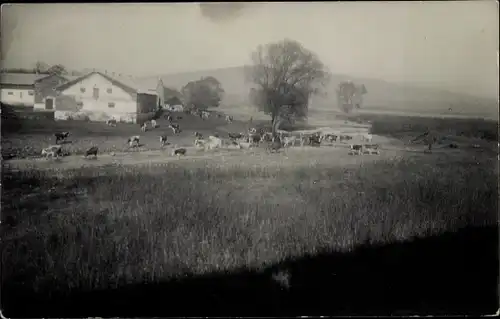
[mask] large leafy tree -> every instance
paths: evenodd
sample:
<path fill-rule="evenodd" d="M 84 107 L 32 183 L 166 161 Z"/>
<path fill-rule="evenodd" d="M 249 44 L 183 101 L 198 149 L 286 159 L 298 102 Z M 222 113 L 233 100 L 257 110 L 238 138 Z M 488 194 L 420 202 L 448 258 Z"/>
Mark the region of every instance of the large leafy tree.
<path fill-rule="evenodd" d="M 224 95 L 224 90 L 220 82 L 215 78 L 210 76 L 199 79 L 201 80 L 188 82 L 182 89 L 181 92 L 185 99 L 187 105 L 194 107 L 198 109 L 205 109 L 209 107 L 218 107 Z"/>
<path fill-rule="evenodd" d="M 249 100 L 260 110 L 271 116 L 274 132 L 283 119 L 289 120 L 294 117 L 306 117 L 311 95 L 319 93 L 329 80 L 329 73 L 317 55 L 304 47 L 297 41 L 286 39 L 282 41 L 265 45 L 260 45 L 252 55 L 253 64 L 247 74 L 249 80 L 254 84 L 254 88 L 250 92 Z"/>

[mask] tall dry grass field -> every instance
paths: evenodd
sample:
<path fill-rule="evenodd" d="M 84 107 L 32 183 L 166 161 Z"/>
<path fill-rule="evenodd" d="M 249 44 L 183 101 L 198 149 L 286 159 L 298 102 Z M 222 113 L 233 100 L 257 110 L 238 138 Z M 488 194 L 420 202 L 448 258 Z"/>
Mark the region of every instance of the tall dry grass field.
<path fill-rule="evenodd" d="M 200 274 L 243 267 L 257 269 L 297 256 L 328 251 L 352 252 L 358 245 L 387 244 L 420 236 L 429 236 L 471 225 L 478 226 L 496 225 L 498 192 L 494 161 L 484 158 L 479 164 L 478 159 L 442 155 L 427 157 L 426 162 L 405 159 L 376 163 L 355 168 L 308 169 L 304 168 L 269 168 L 264 165 L 253 167 L 192 167 L 173 164 L 163 167 L 137 168 L 132 167 L 75 170 L 63 173 L 34 171 L 4 173 L 2 195 L 2 277 L 3 295 L 20 291 L 29 291 L 49 296 L 68 294 L 73 291 L 107 289 L 136 283 L 159 282 L 185 274 Z"/>

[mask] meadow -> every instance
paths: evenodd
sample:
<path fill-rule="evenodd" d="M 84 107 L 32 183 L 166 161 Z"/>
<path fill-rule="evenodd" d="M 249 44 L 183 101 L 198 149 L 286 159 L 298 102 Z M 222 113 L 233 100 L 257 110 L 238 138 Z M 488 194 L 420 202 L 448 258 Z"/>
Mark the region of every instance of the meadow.
<path fill-rule="evenodd" d="M 133 167 L 70 170 L 56 176 L 50 171 L 4 172 L 2 195 L 2 278 L 4 315 L 43 313 L 73 315 L 77 309 L 90 316 L 103 314 L 98 309 L 113 293 L 64 308 L 61 301 L 76 293 L 116 289 L 137 285 L 151 284 L 221 272 L 229 274 L 240 268 L 260 273 L 290 259 L 329 253 L 348 254 L 377 247 L 458 231 L 465 227 L 477 227 L 483 230 L 465 240 L 474 252 L 491 247 L 491 229 L 497 223 L 498 191 L 495 161 L 485 155 L 476 157 L 441 154 L 427 157 L 408 157 L 349 168 L 335 167 L 270 168 L 264 164 L 253 167 L 208 165 L 195 167 L 175 163 L 162 167 L 139 168 Z M 378 299 L 376 289 L 385 289 L 383 283 L 369 288 L 374 295 L 367 296 L 353 308 L 334 308 L 338 313 L 351 314 L 364 311 L 371 313 L 415 313 L 483 309 L 491 297 L 484 299 L 486 291 L 468 291 L 466 282 L 482 283 L 495 278 L 489 267 L 477 272 L 469 264 L 493 263 L 492 254 L 470 257 L 466 248 L 434 245 L 419 253 L 419 261 L 405 269 L 407 285 L 399 286 L 397 293 L 407 297 L 400 303 L 394 298 L 371 308 L 365 302 Z M 391 270 L 383 275 L 388 284 L 396 284 L 393 265 L 401 256 L 400 247 L 386 265 L 378 265 L 376 259 L 365 264 L 351 261 L 350 276 L 362 267 Z M 312 276 L 319 287 L 330 280 L 329 262 L 310 269 L 302 268 L 292 279 L 292 289 L 301 276 Z M 226 312 L 232 299 L 253 303 L 243 292 L 226 300 L 214 290 L 215 298 L 220 301 L 217 315 Z M 315 306 L 307 298 L 315 288 L 302 294 L 301 309 L 312 311 Z M 266 286 L 259 288 L 269 302 L 279 303 L 277 299 L 284 287 L 269 296 Z M 435 257 L 451 251 L 459 255 L 447 260 L 445 270 Z M 461 285 L 450 285 L 447 271 L 457 270 Z M 175 308 L 172 302 L 153 315 L 171 316 Z M 433 290 L 445 289 L 441 297 L 433 295 L 433 301 L 421 301 Z M 126 300 L 133 301 L 115 293 L 122 300 L 118 312 L 127 310 Z M 275 312 L 283 314 L 296 307 L 289 303 Z M 462 301 L 456 305 L 444 299 L 459 295 Z M 368 289 L 354 279 L 351 284 L 359 290 Z M 183 308 L 178 314 L 194 313 L 195 309 Z M 341 295 L 332 284 L 322 287 Z M 195 305 L 210 294 L 189 301 Z M 412 276 L 416 276 L 426 283 L 417 285 Z M 276 275 L 274 271 L 266 280 L 271 283 Z M 233 291 L 241 279 L 234 278 Z M 332 264 L 341 263 L 343 258 L 338 257 Z M 109 315 L 120 315 L 106 308 Z M 323 279 L 313 277 L 322 273 Z M 264 311 L 257 307 L 251 311 Z"/>

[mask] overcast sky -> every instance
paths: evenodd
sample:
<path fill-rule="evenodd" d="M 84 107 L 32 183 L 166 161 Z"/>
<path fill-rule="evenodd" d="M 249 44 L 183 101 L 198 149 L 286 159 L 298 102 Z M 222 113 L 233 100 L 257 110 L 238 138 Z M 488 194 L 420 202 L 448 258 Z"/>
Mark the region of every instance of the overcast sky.
<path fill-rule="evenodd" d="M 414 82 L 477 95 L 498 97 L 498 72 L 497 59 L 499 31 L 498 7 L 496 1 L 467 1 L 459 2 L 443 1 L 439 2 L 399 2 L 261 3 L 220 4 L 202 8 L 196 3 L 171 4 L 25 4 L 2 6 L 2 47 L 3 67 L 32 67 L 39 60 L 52 64 L 60 63 L 72 69 L 96 68 L 136 75 L 151 75 L 234 66 L 250 63 L 250 53 L 257 45 L 287 38 L 295 39 L 319 55 L 332 72 L 395 81 Z"/>

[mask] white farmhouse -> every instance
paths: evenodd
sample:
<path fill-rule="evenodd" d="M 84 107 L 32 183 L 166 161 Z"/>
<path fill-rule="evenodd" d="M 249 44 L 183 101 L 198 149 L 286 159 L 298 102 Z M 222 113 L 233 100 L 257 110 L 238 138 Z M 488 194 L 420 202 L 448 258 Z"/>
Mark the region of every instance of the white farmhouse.
<path fill-rule="evenodd" d="M 1 102 L 5 104 L 12 105 L 29 107 L 33 107 L 35 103 L 35 82 L 39 79 L 48 75 L 43 75 L 31 73 L 1 73 L 0 80 L 1 85 L 0 98 Z"/>
<path fill-rule="evenodd" d="M 86 118 L 92 121 L 105 121 L 112 118 L 122 122 L 139 123 L 151 119 L 158 109 L 158 96 L 156 92 L 155 82 L 151 88 L 141 83 L 136 79 L 129 76 L 122 76 L 118 74 L 93 71 L 86 75 L 82 76 L 56 87 L 55 110 L 55 118 L 61 120 L 72 118 L 76 119 L 81 118 Z"/>

